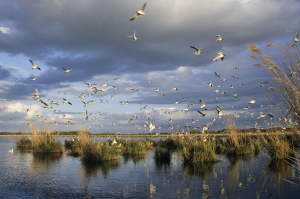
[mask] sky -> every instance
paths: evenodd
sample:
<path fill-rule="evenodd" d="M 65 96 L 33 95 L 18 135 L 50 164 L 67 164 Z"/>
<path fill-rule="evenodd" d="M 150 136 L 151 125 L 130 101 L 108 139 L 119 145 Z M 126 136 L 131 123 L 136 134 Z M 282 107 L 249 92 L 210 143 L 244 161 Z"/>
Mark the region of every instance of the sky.
<path fill-rule="evenodd" d="M 119 132 L 123 134 L 134 133 L 190 131 L 194 129 L 201 131 L 206 124 L 213 121 L 210 130 L 220 130 L 226 127 L 225 115 L 241 114 L 235 121 L 238 128 L 249 128 L 256 125 L 266 129 L 270 122 L 270 118 L 258 118 L 259 112 L 275 114 L 263 91 L 272 84 L 258 86 L 263 81 L 273 81 L 264 68 L 252 66 L 258 61 L 252 59 L 247 44 L 251 42 L 266 53 L 276 57 L 279 48 L 293 41 L 295 32 L 299 32 L 300 16 L 299 18 L 300 2 L 295 0 L 199 0 L 148 0 L 144 9 L 145 15 L 129 21 L 146 1 L 132 0 L 101 1 L 97 0 L 47 0 L 43 1 L 1 0 L 0 7 L 0 132 L 30 132 L 28 122 L 42 130 L 49 126 L 52 131 L 74 131 L 84 129 L 94 133 Z M 212 61 L 220 51 L 226 55 L 223 60 Z M 253 97 L 257 100 L 247 110 L 243 109 Z M 191 46 L 203 48 L 199 56 Z M 278 48 L 266 48 L 269 42 L 275 43 Z M 29 60 L 33 61 L 41 70 L 33 69 Z M 35 89 L 38 90 L 39 100 L 33 98 Z M 221 109 L 223 116 L 218 117 L 217 105 Z M 223 41 L 215 41 L 218 34 L 222 35 Z M 203 100 L 206 106 L 201 108 L 198 100 Z M 105 91 L 96 93 L 92 87 Z M 138 40 L 133 40 L 131 36 L 135 33 Z M 67 99 L 72 105 L 63 102 L 63 98 Z M 88 106 L 84 107 L 84 103 L 93 100 Z M 44 102 L 53 108 L 44 108 Z M 68 74 L 63 68 L 72 69 Z M 211 87 L 206 86 L 208 82 L 213 83 Z M 298 42 L 293 48 L 300 48 Z M 89 88 L 86 83 L 95 84 Z M 84 98 L 79 97 L 82 93 L 86 94 Z M 205 113 L 204 118 L 198 111 Z M 50 104 L 57 101 L 59 105 Z M 272 122 L 277 123 L 276 116 Z M 164 92 L 164 96 L 158 92 Z M 237 94 L 238 98 L 232 95 Z"/>

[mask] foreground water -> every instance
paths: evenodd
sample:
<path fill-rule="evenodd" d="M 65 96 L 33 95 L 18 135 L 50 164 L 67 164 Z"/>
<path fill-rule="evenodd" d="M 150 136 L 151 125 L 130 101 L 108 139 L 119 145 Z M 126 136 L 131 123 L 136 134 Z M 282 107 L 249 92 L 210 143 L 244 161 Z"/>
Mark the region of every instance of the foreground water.
<path fill-rule="evenodd" d="M 56 155 L 36 155 L 28 151 L 20 151 L 15 149 L 15 142 L 13 138 L 0 138 L 0 198 L 123 198 L 244 198 L 300 198 L 300 183 L 299 166 L 282 163 L 276 164 L 269 164 L 269 158 L 263 153 L 257 156 L 229 157 L 218 157 L 222 160 L 215 164 L 183 166 L 180 154 L 173 151 L 171 161 L 166 163 L 153 161 L 153 150 L 144 156 L 122 157 L 117 161 L 96 165 L 87 165 L 82 162 L 79 157 L 73 157 L 66 154 Z M 8 151 L 14 149 L 13 153 Z"/>

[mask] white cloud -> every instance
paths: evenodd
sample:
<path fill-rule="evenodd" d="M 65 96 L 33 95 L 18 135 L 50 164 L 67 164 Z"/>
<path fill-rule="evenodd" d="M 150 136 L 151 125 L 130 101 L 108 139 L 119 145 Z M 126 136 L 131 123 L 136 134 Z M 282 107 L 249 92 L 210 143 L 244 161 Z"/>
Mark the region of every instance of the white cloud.
<path fill-rule="evenodd" d="M 9 28 L 1 27 L 0 28 L 0 33 L 5 34 L 9 34 L 10 33 L 10 29 Z"/>

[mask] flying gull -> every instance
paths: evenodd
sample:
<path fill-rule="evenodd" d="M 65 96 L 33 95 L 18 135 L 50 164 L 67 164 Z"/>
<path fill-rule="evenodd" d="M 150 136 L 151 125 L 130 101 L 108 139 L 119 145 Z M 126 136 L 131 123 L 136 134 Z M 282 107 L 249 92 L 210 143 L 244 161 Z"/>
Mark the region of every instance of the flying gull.
<path fill-rule="evenodd" d="M 42 107 L 45 108 L 52 108 L 52 106 L 47 104 L 48 103 L 43 102 L 45 101 L 40 100 L 40 102 L 44 104 L 45 106 Z"/>
<path fill-rule="evenodd" d="M 217 53 L 217 54 L 213 60 L 214 61 L 218 61 L 216 60 L 221 59 L 223 62 L 223 60 L 225 56 L 226 55 L 222 52 L 221 52 Z"/>
<path fill-rule="evenodd" d="M 145 16 L 145 14 L 144 10 L 146 6 L 146 3 L 144 3 L 144 4 L 141 8 L 140 10 L 136 11 L 136 14 L 129 20 L 132 21 L 137 18 L 141 16 Z"/>
<path fill-rule="evenodd" d="M 293 42 L 292 47 L 298 42 L 299 42 L 298 33 L 295 33 L 294 44 Z"/>
<path fill-rule="evenodd" d="M 28 60 L 31 62 L 31 69 L 35 69 L 42 70 L 37 66 L 36 66 L 34 62 L 32 60 Z"/>
<path fill-rule="evenodd" d="M 204 116 L 207 115 L 202 112 L 198 110 L 196 111 L 200 114 L 201 114 L 202 117 L 206 117 Z"/>
<path fill-rule="evenodd" d="M 136 41 L 137 39 L 135 32 L 135 30 L 132 36 L 128 36 L 126 37 L 131 37 L 133 41 Z"/>
<path fill-rule="evenodd" d="M 194 46 L 190 46 L 190 48 L 192 48 L 196 50 L 195 53 L 196 55 L 200 55 L 200 54 L 202 50 L 202 48 L 198 48 Z"/>
<path fill-rule="evenodd" d="M 222 35 L 218 35 L 220 34 L 216 35 L 217 38 L 216 41 L 222 41 L 224 39 L 220 36 Z"/>
<path fill-rule="evenodd" d="M 65 73 L 68 73 L 73 69 L 69 69 L 62 67 Z"/>
<path fill-rule="evenodd" d="M 32 97 L 33 98 L 35 98 L 38 102 L 39 97 L 38 90 L 36 89 L 35 88 L 34 93 Z"/>
<path fill-rule="evenodd" d="M 66 103 L 67 103 L 71 105 L 72 105 L 71 102 L 70 102 L 64 98 L 63 97 L 63 101 L 61 102 Z"/>
<path fill-rule="evenodd" d="M 200 108 L 204 108 L 206 106 L 204 102 L 205 101 L 199 100 L 200 106 Z"/>

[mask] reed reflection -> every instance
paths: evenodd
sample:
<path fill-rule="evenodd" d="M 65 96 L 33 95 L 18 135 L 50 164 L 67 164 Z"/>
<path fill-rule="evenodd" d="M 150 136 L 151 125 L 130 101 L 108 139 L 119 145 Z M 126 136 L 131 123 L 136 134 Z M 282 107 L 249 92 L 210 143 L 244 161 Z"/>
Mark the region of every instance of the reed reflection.
<path fill-rule="evenodd" d="M 104 179 L 105 179 L 108 177 L 109 173 L 110 170 L 114 170 L 118 168 L 119 168 L 120 164 L 118 160 L 109 160 L 107 161 L 103 161 L 99 163 L 95 164 L 85 163 L 86 162 L 82 161 L 82 166 L 85 172 L 88 176 L 92 176 L 96 177 L 100 171 L 103 175 Z"/>
<path fill-rule="evenodd" d="M 262 187 L 269 192 L 270 196 L 274 194 L 279 195 L 281 195 L 282 190 L 283 192 L 283 187 L 284 183 L 288 182 L 293 184 L 293 182 L 286 180 L 292 172 L 292 162 L 290 162 L 283 160 L 270 160 L 265 170 L 264 171 L 264 178 L 263 182 Z"/>
<path fill-rule="evenodd" d="M 185 176 L 186 175 L 190 175 L 202 178 L 208 177 L 212 175 L 213 175 L 214 171 L 214 162 L 208 162 L 204 163 L 200 163 L 188 164 L 183 164 L 183 168 Z"/>
<path fill-rule="evenodd" d="M 155 150 L 154 155 L 154 159 L 156 168 L 156 172 L 160 173 L 163 168 L 165 172 L 170 168 L 171 156 L 171 151 L 166 148 L 156 147 Z"/>
<path fill-rule="evenodd" d="M 145 159 L 146 154 L 142 154 L 138 155 L 123 155 L 124 164 L 126 164 L 130 161 L 131 161 L 135 164 L 138 164 L 136 163 L 140 162 Z"/>
<path fill-rule="evenodd" d="M 33 153 L 33 164 L 36 165 L 42 164 L 43 165 L 47 167 L 48 167 L 52 164 L 60 161 L 63 156 L 63 154 L 61 153 Z"/>

